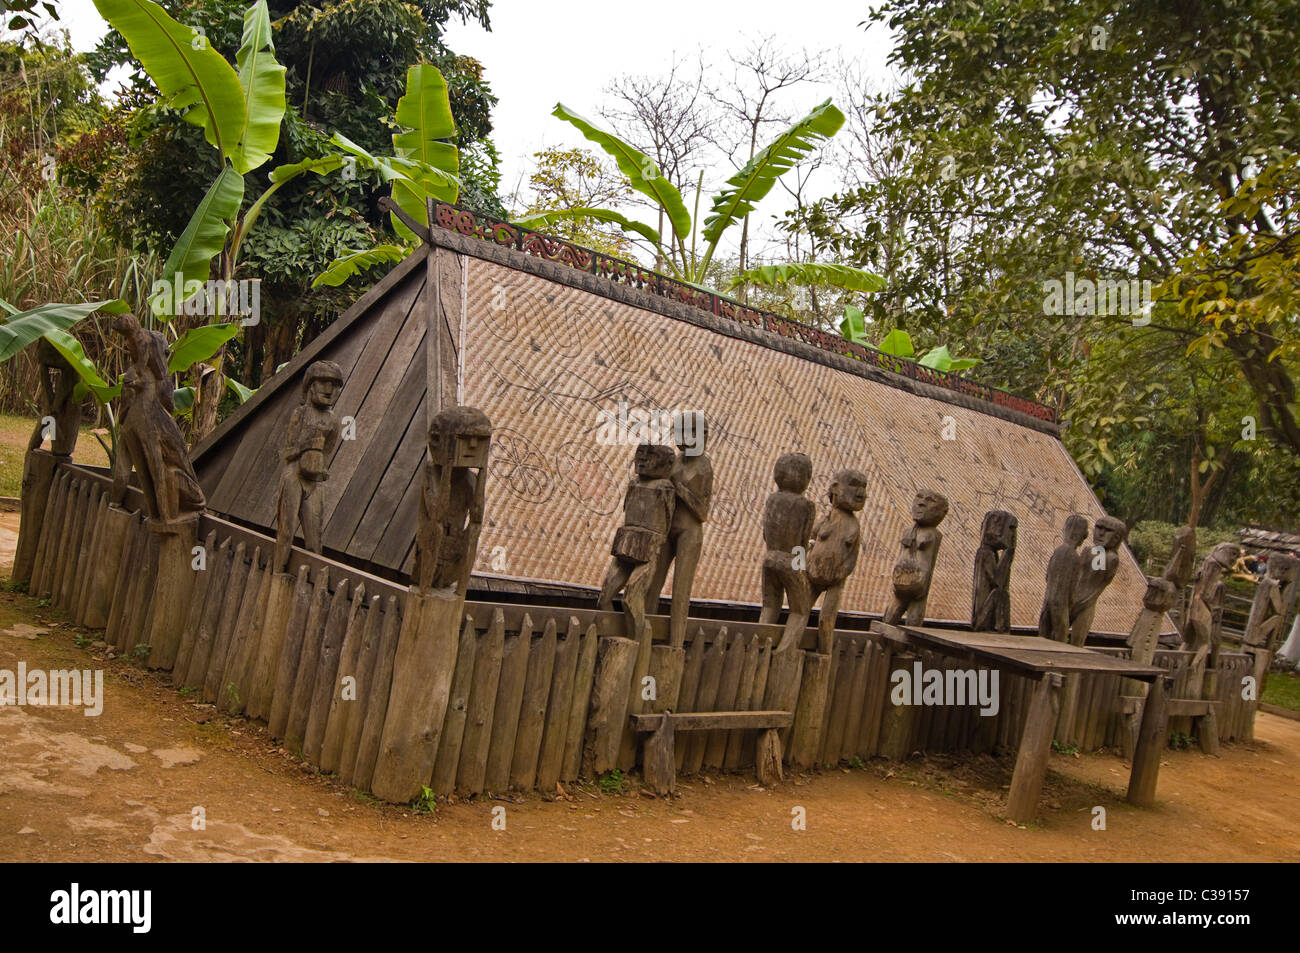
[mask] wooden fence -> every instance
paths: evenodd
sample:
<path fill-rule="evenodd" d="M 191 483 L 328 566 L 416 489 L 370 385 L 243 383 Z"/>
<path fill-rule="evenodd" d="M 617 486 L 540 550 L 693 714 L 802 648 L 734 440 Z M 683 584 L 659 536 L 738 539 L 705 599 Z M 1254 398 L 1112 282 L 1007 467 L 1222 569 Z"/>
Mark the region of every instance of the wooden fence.
<path fill-rule="evenodd" d="M 891 673 L 920 661 L 928 669 L 966 668 L 970 662 L 898 646 L 875 633 L 839 631 L 829 657 L 810 651 L 774 654 L 780 628 L 744 622 L 696 622 L 683 650 L 667 645 L 665 617 L 652 617 L 651 691 L 640 707 L 621 614 L 585 609 L 497 604 L 467 601 L 446 706 L 426 783 L 436 794 L 537 790 L 549 796 L 559 783 L 635 767 L 639 752 L 626 713 L 773 710 L 794 711 L 793 725 L 781 730 L 785 763 L 799 769 L 879 756 L 901 759 L 915 752 L 1014 751 L 1019 743 L 1031 693 L 1031 681 L 1002 672 L 997 715 L 982 717 L 976 707 L 891 705 Z M 295 549 L 289 574 L 271 573 L 268 563 L 274 540 L 208 514 L 200 519 L 192 574 L 176 592 L 173 574 L 159 566 L 160 541 L 141 514 L 108 506 L 108 475 L 63 463 L 55 469 L 32 563 L 28 589 L 88 628 L 103 628 L 112 647 L 171 673 L 176 687 L 227 712 L 265 720 L 273 737 L 346 783 L 369 791 L 381 749 L 399 633 L 409 594 L 406 588 L 332 560 Z M 1073 737 L 1057 739 L 1085 750 L 1120 747 L 1125 726 L 1119 676 L 1082 675 Z M 684 734 L 675 748 L 679 773 L 743 770 L 754 765 L 758 730 L 729 729 Z M 1251 656 L 1222 652 L 1218 680 L 1218 726 L 1222 741 L 1248 737 L 1254 706 L 1241 700 L 1240 679 L 1251 671 Z M 1192 671 L 1189 652 L 1159 651 L 1154 661 L 1174 673 L 1173 698 L 1180 698 Z M 162 619 L 178 599 L 185 624 L 172 632 Z"/>

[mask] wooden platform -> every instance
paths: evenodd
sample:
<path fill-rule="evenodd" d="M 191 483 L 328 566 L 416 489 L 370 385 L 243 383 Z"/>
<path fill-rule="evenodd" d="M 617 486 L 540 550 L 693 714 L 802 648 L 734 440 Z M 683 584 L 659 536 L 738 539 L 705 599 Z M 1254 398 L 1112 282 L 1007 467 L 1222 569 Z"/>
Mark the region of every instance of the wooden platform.
<path fill-rule="evenodd" d="M 1087 673 L 1117 674 L 1150 683 L 1132 763 L 1127 799 L 1138 806 L 1152 806 L 1168 721 L 1171 680 L 1164 669 L 1134 662 L 1078 646 L 1037 637 L 908 626 L 892 626 L 873 621 L 872 630 L 900 646 L 927 650 L 961 658 L 1001 671 L 1007 671 L 1039 682 L 1032 694 L 1011 783 L 1006 812 L 1008 817 L 1019 824 L 1033 820 L 1047 767 L 1060 706 L 1060 691 L 1065 675 Z"/>

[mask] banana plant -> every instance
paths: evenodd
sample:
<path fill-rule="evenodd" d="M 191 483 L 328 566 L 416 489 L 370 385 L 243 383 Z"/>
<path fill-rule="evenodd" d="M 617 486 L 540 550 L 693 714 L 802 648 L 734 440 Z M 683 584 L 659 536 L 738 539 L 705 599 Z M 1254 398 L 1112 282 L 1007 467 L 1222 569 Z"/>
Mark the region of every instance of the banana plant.
<path fill-rule="evenodd" d="M 872 344 L 866 333 L 865 318 L 863 310 L 846 304 L 840 328 L 841 336 L 847 340 L 875 349 L 886 355 L 907 360 L 913 360 L 920 365 L 944 372 L 957 372 L 971 368 L 980 362 L 975 358 L 956 358 L 951 355 L 947 346 L 942 344 L 916 359 L 914 346 L 909 333 L 901 329 L 893 329 L 880 342 Z"/>
<path fill-rule="evenodd" d="M 586 138 L 608 152 L 634 189 L 656 204 L 672 230 L 666 239 L 654 228 L 611 209 L 581 207 L 540 212 L 517 219 L 519 226 L 540 230 L 559 220 L 590 219 L 615 225 L 644 239 L 677 280 L 702 287 L 723 235 L 750 214 L 786 172 L 842 127 L 845 117 L 828 99 L 779 135 L 730 178 L 713 198 L 703 222 L 698 221 L 703 175 L 697 185 L 693 216 L 677 188 L 664 176 L 653 159 L 612 134 L 598 127 L 560 102 L 551 114 L 575 126 Z M 793 262 L 744 270 L 732 280 L 731 287 L 748 283 L 759 284 L 829 285 L 870 293 L 884 288 L 884 281 L 877 275 L 851 266 L 804 262 Z"/>
<path fill-rule="evenodd" d="M 177 22 L 152 0 L 94 0 L 101 14 L 123 37 L 170 107 L 179 110 L 186 121 L 203 128 L 206 140 L 218 151 L 222 166 L 167 259 L 162 274 L 176 284 L 183 283 L 183 296 L 190 299 L 204 285 L 216 260 L 219 281 L 230 283 L 238 266 L 241 246 L 269 200 L 289 182 L 308 171 L 323 177 L 351 164 L 364 164 L 392 184 L 394 198 L 403 209 L 421 207 L 428 194 L 455 197 L 458 181 L 455 148 L 437 141 L 456 132 L 447 102 L 444 116 L 437 108 L 438 92 L 446 103 L 446 84 L 433 66 L 416 66 L 408 74 L 408 90 L 398 108 L 398 123 L 408 128 L 394 137 L 397 157 L 374 157 L 336 133 L 331 142 L 341 151 L 280 166 L 269 172 L 270 186 L 245 209 L 245 176 L 263 167 L 276 151 L 285 110 L 285 68 L 276 60 L 267 0 L 258 0 L 245 13 L 241 44 L 233 66 L 211 47 L 200 32 Z M 215 426 L 217 404 L 225 388 L 221 370 L 226 342 L 238 332 L 238 326 L 225 324 L 217 348 L 199 361 L 211 363 L 215 374 L 204 374 L 193 395 L 194 437 L 202 437 Z M 166 321 L 166 309 L 154 308 L 156 315 Z"/>
<path fill-rule="evenodd" d="M 350 156 L 353 162 L 376 172 L 383 181 L 391 184 L 392 199 L 406 215 L 418 222 L 426 220 L 428 199 L 455 203 L 459 193 L 459 155 L 457 147 L 446 140 L 455 136 L 457 131 L 451 110 L 448 87 L 440 71 L 431 65 L 419 64 L 408 69 L 404 95 L 399 99 L 394 116 L 397 131 L 392 134 L 394 156 L 374 155 L 336 132 L 329 141 Z M 354 250 L 335 259 L 313 282 L 312 287 L 340 285 L 356 275 L 379 264 L 397 262 L 406 257 L 418 241 L 417 237 L 394 212 L 390 220 L 402 243 L 383 243 L 367 249 Z"/>

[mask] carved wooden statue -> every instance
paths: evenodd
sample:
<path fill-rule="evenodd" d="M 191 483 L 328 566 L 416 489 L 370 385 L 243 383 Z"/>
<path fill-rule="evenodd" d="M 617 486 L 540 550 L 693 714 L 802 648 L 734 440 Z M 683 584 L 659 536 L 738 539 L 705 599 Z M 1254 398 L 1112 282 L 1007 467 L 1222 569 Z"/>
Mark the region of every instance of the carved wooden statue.
<path fill-rule="evenodd" d="M 1163 618 L 1173 604 L 1176 596 L 1175 583 L 1163 577 L 1147 577 L 1147 586 L 1143 599 L 1143 607 L 1133 625 L 1128 640 L 1131 660 L 1150 665 L 1157 647 Z"/>
<path fill-rule="evenodd" d="M 1093 546 L 1081 550 L 1078 559 L 1078 573 L 1070 613 L 1070 642 L 1081 647 L 1089 634 L 1100 595 L 1109 585 L 1118 570 L 1119 560 L 1118 549 L 1127 536 L 1127 527 L 1121 520 L 1108 516 L 1102 516 L 1096 522 L 1093 529 Z"/>
<path fill-rule="evenodd" d="M 1205 656 L 1216 657 L 1220 638 L 1225 592 L 1223 577 L 1240 555 L 1240 548 L 1234 544 L 1224 543 L 1218 545 L 1203 559 L 1197 572 L 1189 604 L 1187 627 L 1184 638 L 1187 649 L 1197 653 L 1198 659 Z"/>
<path fill-rule="evenodd" d="M 133 314 L 126 312 L 113 321 L 113 329 L 124 337 L 129 364 L 124 374 L 119 417 L 119 438 L 111 501 L 119 504 L 124 497 L 132 466 L 137 473 L 149 518 L 167 523 L 190 519 L 203 510 L 205 499 L 189 459 L 184 439 L 173 417 L 173 389 L 168 369 L 169 353 L 163 334 L 143 328 Z"/>
<path fill-rule="evenodd" d="M 413 574 L 414 585 L 423 590 L 445 590 L 454 586 L 461 595 L 466 591 L 476 555 L 479 535 L 483 520 L 487 465 L 492 429 L 489 419 L 480 409 L 454 405 L 437 413 L 430 423 L 427 440 L 428 458 L 424 466 Z"/>
<path fill-rule="evenodd" d="M 762 607 L 759 622 L 776 623 L 784 601 L 788 599 L 790 608 L 789 619 L 796 625 L 806 625 L 811 609 L 811 591 L 807 573 L 807 557 L 816 514 L 815 504 L 803 495 L 811 481 L 812 463 L 807 454 L 787 453 L 778 458 L 773 468 L 773 477 L 778 489 L 767 497 L 764 514 L 763 535 L 767 550 L 762 566 Z M 803 630 L 793 631 L 788 624 L 780 645 L 797 642 Z"/>
<path fill-rule="evenodd" d="M 1062 544 L 1057 547 L 1050 558 L 1046 571 L 1046 585 L 1038 627 L 1038 636 L 1063 642 L 1068 641 L 1070 633 L 1070 614 L 1079 573 L 1080 558 L 1078 548 L 1087 536 L 1089 528 L 1088 520 L 1080 514 L 1072 514 L 1065 519 L 1062 534 Z"/>
<path fill-rule="evenodd" d="M 37 422 L 28 444 L 28 450 L 38 450 L 48 435 L 51 443 L 51 452 L 57 456 L 71 456 L 78 437 L 81 411 L 80 404 L 73 396 L 79 378 L 72 366 L 50 342 L 42 337 L 36 343 L 36 359 L 40 389 L 39 400 L 41 417 Z M 52 431 L 47 431 L 47 423 L 52 423 Z"/>
<path fill-rule="evenodd" d="M 332 410 L 344 378 L 340 367 L 332 361 L 317 361 L 308 367 L 303 380 L 301 401 L 291 416 L 283 445 L 281 470 L 277 493 L 277 536 L 273 563 L 275 572 L 287 571 L 295 534 L 300 528 L 305 548 L 314 553 L 321 553 L 323 486 L 328 477 L 327 461 L 339 443 L 340 425 Z"/>
<path fill-rule="evenodd" d="M 675 416 L 674 429 L 679 452 L 670 476 L 677 495 L 673 516 L 665 545 L 661 547 L 654 574 L 648 592 L 648 604 L 657 605 L 670 565 L 674 566 L 670 618 L 670 645 L 681 647 L 685 640 L 692 587 L 702 548 L 704 529 L 712 497 L 713 473 L 711 462 L 705 453 L 708 435 L 708 425 L 705 416 L 697 411 L 689 411 Z"/>
<path fill-rule="evenodd" d="M 972 629 L 976 631 L 1010 632 L 1010 571 L 1015 552 L 1018 521 L 1011 513 L 1000 510 L 986 512 L 981 529 L 982 542 L 976 553 L 974 564 L 972 614 Z"/>
<path fill-rule="evenodd" d="M 1244 644 L 1273 652 L 1281 641 L 1282 627 L 1293 602 L 1296 586 L 1297 572 L 1300 562 L 1294 556 L 1276 552 L 1269 557 L 1266 575 L 1259 581 L 1244 635 Z"/>
<path fill-rule="evenodd" d="M 1175 533 L 1170 557 L 1162 577 L 1172 582 L 1177 590 L 1185 589 L 1192 579 L 1195 562 L 1195 529 L 1190 526 L 1182 526 Z"/>
<path fill-rule="evenodd" d="M 845 582 L 856 567 L 860 549 L 861 535 L 859 520 L 856 515 L 865 506 L 867 478 L 861 471 L 846 469 L 834 473 L 828 493 L 830 511 L 812 529 L 812 544 L 807 557 L 807 576 L 810 588 L 809 607 L 823 597 L 818 630 L 818 654 L 830 654 L 838 610 Z M 807 615 L 797 618 L 792 610 L 778 650 L 795 647 L 807 624 Z"/>
<path fill-rule="evenodd" d="M 597 604 L 600 609 L 611 609 L 615 595 L 621 592 L 627 637 L 639 642 L 645 619 L 647 597 L 662 546 L 672 525 L 676 501 L 676 490 L 671 479 L 676 457 L 673 447 L 644 443 L 636 448 L 634 462 L 636 477 L 629 485 L 624 502 L 624 524 L 617 530 L 610 550 L 612 557 Z"/>
<path fill-rule="evenodd" d="M 916 494 L 912 509 L 913 524 L 902 536 L 900 554 L 892 573 L 893 598 L 884 615 L 884 621 L 890 625 L 904 624 L 918 626 L 924 623 L 926 606 L 938 552 L 943 537 L 937 526 L 946 517 L 949 505 L 946 496 L 931 490 L 921 490 Z"/>

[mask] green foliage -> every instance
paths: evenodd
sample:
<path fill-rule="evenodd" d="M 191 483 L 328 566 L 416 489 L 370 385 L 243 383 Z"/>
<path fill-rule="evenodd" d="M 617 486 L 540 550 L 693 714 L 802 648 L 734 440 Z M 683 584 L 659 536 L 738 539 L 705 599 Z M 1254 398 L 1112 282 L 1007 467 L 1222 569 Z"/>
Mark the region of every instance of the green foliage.
<path fill-rule="evenodd" d="M 420 792 L 411 802 L 411 808 L 417 814 L 433 814 L 436 810 L 436 795 L 428 786 L 422 785 Z"/>
<path fill-rule="evenodd" d="M 1283 672 L 1272 672 L 1268 675 L 1260 700 L 1265 703 L 1275 705 L 1296 712 L 1300 712 L 1300 674 Z"/>
<path fill-rule="evenodd" d="M 720 241 L 726 231 L 743 220 L 768 193 L 778 179 L 820 142 L 836 134 L 845 118 L 828 100 L 784 131 L 727 181 L 721 191 L 712 199 L 711 210 L 702 223 L 688 211 L 679 191 L 662 173 L 654 159 L 614 135 L 599 128 L 561 103 L 556 105 L 553 115 L 570 123 L 611 156 L 631 189 L 642 194 L 657 206 L 673 227 L 666 243 L 659 232 L 612 209 L 598 209 L 583 205 L 565 205 L 529 214 L 521 223 L 536 226 L 571 220 L 594 220 L 616 225 L 641 237 L 653 247 L 658 263 L 666 264 L 676 279 L 704 288 Z M 754 282 L 762 284 L 825 284 L 872 291 L 884 285 L 880 278 L 861 269 L 840 265 L 794 263 L 747 270 L 732 285 Z M 696 198 L 697 210 L 703 179 L 702 172 Z"/>
<path fill-rule="evenodd" d="M 617 768 L 600 775 L 597 779 L 597 783 L 602 792 L 609 794 L 621 794 L 626 791 L 627 783 L 622 770 Z"/>

